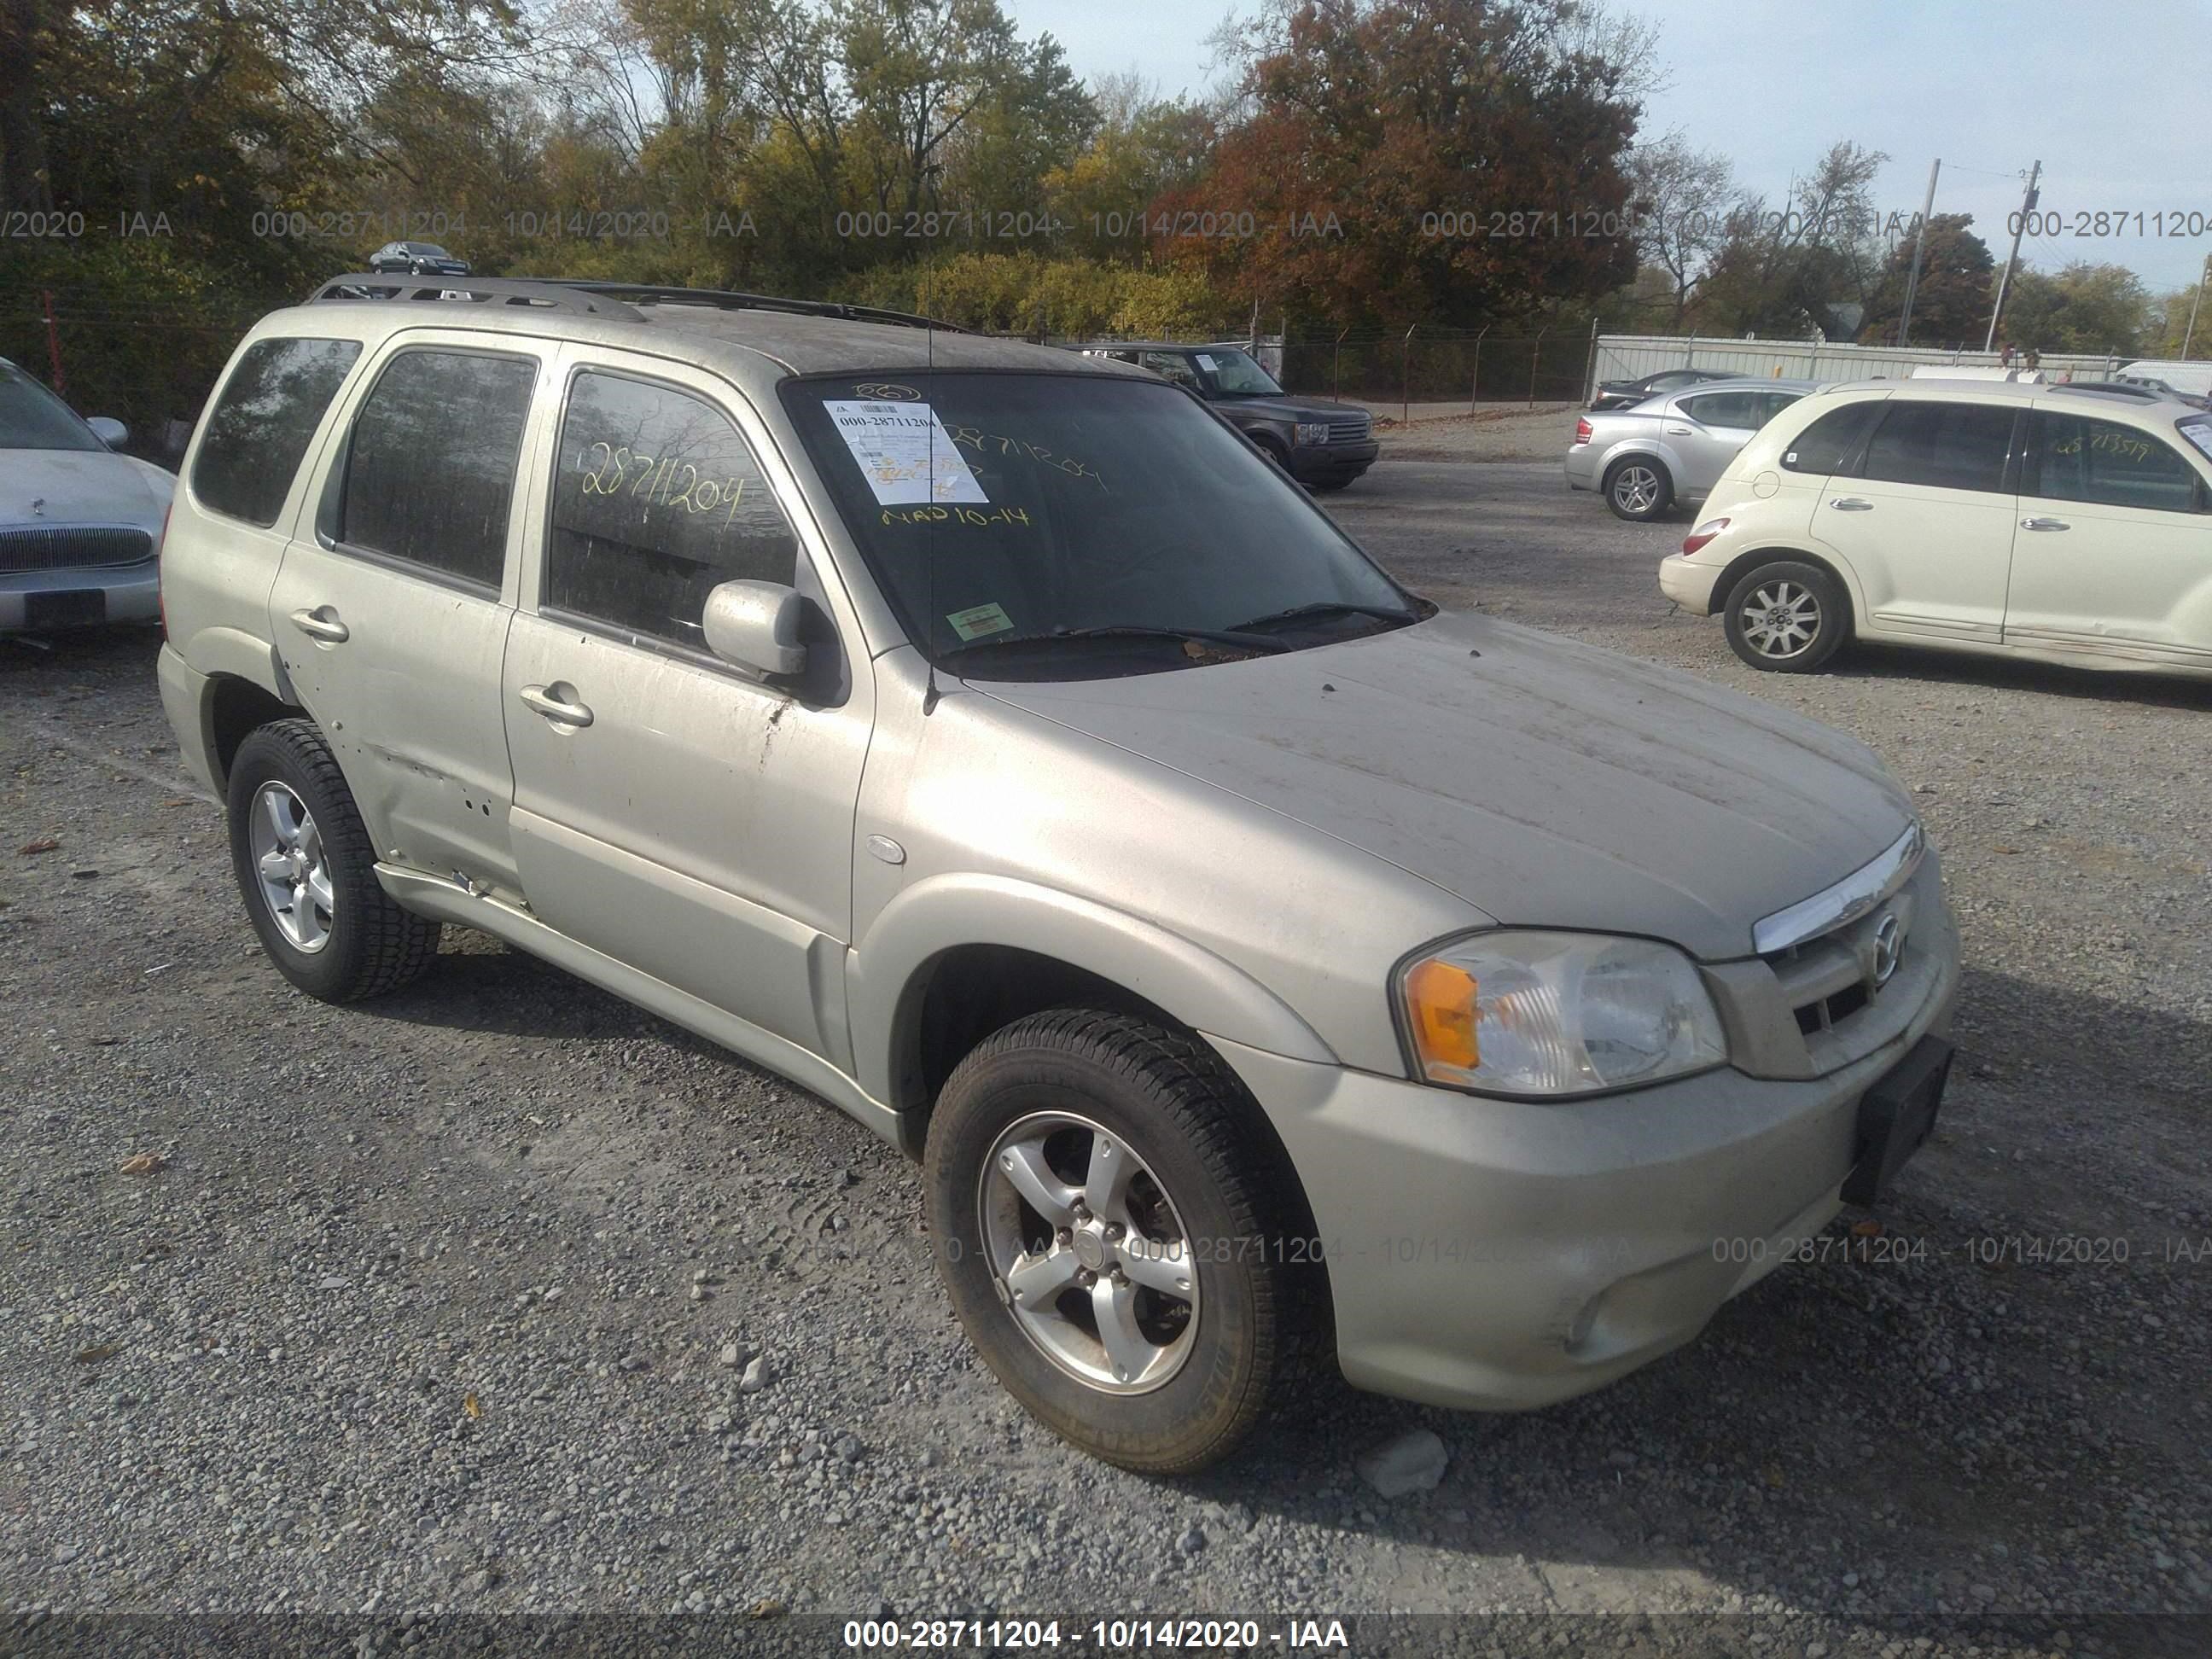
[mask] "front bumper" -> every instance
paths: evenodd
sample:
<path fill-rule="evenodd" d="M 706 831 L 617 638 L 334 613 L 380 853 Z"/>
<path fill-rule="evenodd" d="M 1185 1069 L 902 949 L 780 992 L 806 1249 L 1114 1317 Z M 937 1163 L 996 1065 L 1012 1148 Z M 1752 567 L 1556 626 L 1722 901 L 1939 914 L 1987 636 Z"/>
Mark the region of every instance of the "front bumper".
<path fill-rule="evenodd" d="M 1659 574 L 1659 586 L 1665 597 L 1695 615 L 1711 615 L 1715 608 L 1714 592 L 1725 569 L 1723 566 L 1693 562 L 1691 558 L 1677 554 L 1662 558 Z"/>
<path fill-rule="evenodd" d="M 71 605 L 64 626 L 155 623 L 159 617 L 159 561 L 150 559 L 133 565 L 0 574 L 0 633 L 52 626 L 35 615 L 41 603 L 34 595 L 101 595 L 97 606 L 84 600 L 82 611 Z"/>
<path fill-rule="evenodd" d="M 1396 1079 L 1281 1057 L 1213 1040 L 1267 1112 L 1303 1179 L 1329 1275 L 1341 1370 L 1354 1386 L 1451 1407 L 1498 1410 L 1534 1409 L 1599 1387 L 1693 1339 L 1726 1300 L 1747 1288 L 1837 1214 L 1856 1154 L 1860 1098 L 1923 1036 L 1948 1031 L 1959 977 L 1954 933 L 1945 921 L 1944 945 L 1911 1018 L 1879 1048 L 1824 1077 L 1802 1081 L 1755 1079 L 1732 1068 L 1582 1103 L 1531 1104 L 1476 1097 Z"/>
<path fill-rule="evenodd" d="M 1379 455 L 1379 443 L 1371 440 L 1364 442 L 1291 447 L 1287 470 L 1301 483 L 1348 483 L 1358 477 L 1371 466 Z"/>

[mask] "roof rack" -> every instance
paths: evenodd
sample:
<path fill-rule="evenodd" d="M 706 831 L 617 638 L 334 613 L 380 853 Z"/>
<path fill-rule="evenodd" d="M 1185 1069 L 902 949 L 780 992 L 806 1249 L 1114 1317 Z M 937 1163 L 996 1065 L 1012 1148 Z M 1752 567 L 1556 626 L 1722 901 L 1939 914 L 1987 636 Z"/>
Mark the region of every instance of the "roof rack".
<path fill-rule="evenodd" d="M 733 310 L 753 309 L 968 334 L 972 330 L 920 314 L 844 302 L 812 301 L 714 289 L 646 284 L 547 278 L 536 280 L 545 285 L 637 303 L 693 304 Z"/>
<path fill-rule="evenodd" d="M 535 279 L 494 279 L 453 276 L 421 277 L 360 272 L 337 276 L 319 285 L 302 303 L 336 301 L 437 301 L 556 310 L 631 321 L 642 320 L 634 309 L 614 300 L 598 297 L 571 287 Z"/>

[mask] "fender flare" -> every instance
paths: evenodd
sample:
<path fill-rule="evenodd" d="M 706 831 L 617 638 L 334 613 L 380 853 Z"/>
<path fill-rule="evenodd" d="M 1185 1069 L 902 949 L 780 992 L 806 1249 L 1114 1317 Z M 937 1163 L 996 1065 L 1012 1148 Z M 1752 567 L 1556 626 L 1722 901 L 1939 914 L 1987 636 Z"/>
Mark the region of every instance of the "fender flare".
<path fill-rule="evenodd" d="M 919 1083 L 907 1058 L 915 1052 L 927 970 L 935 959 L 959 946 L 999 945 L 1035 952 L 1100 976 L 1167 1011 L 1193 1030 L 1295 1059 L 1335 1065 L 1337 1057 L 1307 1023 L 1271 991 L 1227 960 L 1148 919 L 1023 880 L 975 872 L 931 877 L 904 890 L 884 908 L 848 957 L 848 1014 L 860 1084 L 871 1097 L 901 1108 L 915 1104 Z"/>

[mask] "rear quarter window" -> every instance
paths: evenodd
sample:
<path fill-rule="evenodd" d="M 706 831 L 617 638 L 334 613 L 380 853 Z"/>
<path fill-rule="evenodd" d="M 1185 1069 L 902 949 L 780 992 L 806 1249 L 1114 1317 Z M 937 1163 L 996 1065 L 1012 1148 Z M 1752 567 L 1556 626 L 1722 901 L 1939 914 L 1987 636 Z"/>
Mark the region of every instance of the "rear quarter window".
<path fill-rule="evenodd" d="M 1873 399 L 1850 404 L 1820 416 L 1785 447 L 1781 464 L 1788 471 L 1823 476 L 1840 471 L 1853 457 L 1884 405 L 1882 400 Z"/>
<path fill-rule="evenodd" d="M 193 495 L 211 510 L 264 527 L 273 526 L 313 434 L 363 348 L 356 340 L 288 337 L 256 342 L 241 355 L 207 421 L 190 480 Z"/>

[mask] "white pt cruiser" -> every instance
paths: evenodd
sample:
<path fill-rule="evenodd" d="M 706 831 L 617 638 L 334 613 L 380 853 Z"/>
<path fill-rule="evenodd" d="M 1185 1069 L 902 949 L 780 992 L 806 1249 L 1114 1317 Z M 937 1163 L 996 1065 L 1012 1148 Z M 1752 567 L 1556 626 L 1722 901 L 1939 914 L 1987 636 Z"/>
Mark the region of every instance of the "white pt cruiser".
<path fill-rule="evenodd" d="M 1419 599 L 1385 574 L 1241 434 L 1187 392 L 1138 369 L 879 313 L 700 291 L 355 276 L 262 321 L 240 347 L 193 440 L 167 544 L 162 696 L 191 764 L 227 794 L 238 884 L 273 965 L 306 994 L 343 1002 L 429 976 L 444 923 L 490 933 L 796 1080 L 923 1162 L 927 1227 L 945 1287 L 978 1351 L 1030 1412 L 1074 1443 L 1131 1468 L 1192 1470 L 1234 1446 L 1301 1350 L 1329 1351 L 1355 1385 L 1467 1408 L 1527 1409 L 1593 1389 L 1679 1346 L 1846 1202 L 1868 1203 L 1929 1131 L 1945 1079 L 1958 951 L 1938 873 L 1905 793 L 1863 746 L 1804 719 L 1673 673 Z"/>

